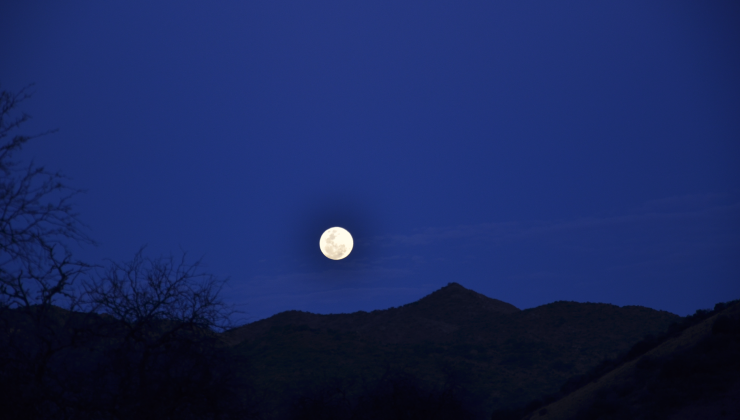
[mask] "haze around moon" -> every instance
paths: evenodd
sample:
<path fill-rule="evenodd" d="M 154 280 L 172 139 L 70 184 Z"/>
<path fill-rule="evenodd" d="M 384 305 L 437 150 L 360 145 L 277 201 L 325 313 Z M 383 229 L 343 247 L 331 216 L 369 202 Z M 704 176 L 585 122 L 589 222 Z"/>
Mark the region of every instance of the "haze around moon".
<path fill-rule="evenodd" d="M 334 260 L 341 260 L 349 255 L 353 248 L 353 239 L 349 232 L 343 228 L 339 227 L 333 227 L 326 230 L 322 235 L 320 239 L 320 248 L 323 254 L 328 258 Z"/>

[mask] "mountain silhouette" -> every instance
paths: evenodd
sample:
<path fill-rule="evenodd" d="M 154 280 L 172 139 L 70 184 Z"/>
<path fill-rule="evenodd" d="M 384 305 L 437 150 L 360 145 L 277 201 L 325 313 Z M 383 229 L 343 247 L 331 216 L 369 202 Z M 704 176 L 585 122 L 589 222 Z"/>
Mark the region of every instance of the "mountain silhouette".
<path fill-rule="evenodd" d="M 463 398 L 471 404 L 479 418 L 488 418 L 493 410 L 521 405 L 543 394 L 554 392 L 571 376 L 584 373 L 607 357 L 615 357 L 649 334 L 658 334 L 680 318 L 676 315 L 643 307 L 561 301 L 525 310 L 467 289 L 458 283 L 451 283 L 419 300 L 396 308 L 346 314 L 321 315 L 298 311 L 289 311 L 224 332 L 224 341 L 252 363 L 250 373 L 257 387 L 265 391 L 268 417 L 279 418 L 288 398 L 301 390 L 316 389 L 327 386 L 342 387 L 347 394 L 359 391 L 361 384 L 383 376 L 389 369 L 403 370 L 428 384 L 450 384 L 465 391 Z"/>
<path fill-rule="evenodd" d="M 81 415 L 129 409 L 124 418 L 141 418 L 141 412 L 199 412 L 204 419 L 216 414 L 229 418 L 294 419 L 392 419 L 397 418 L 522 420 L 684 418 L 737 418 L 740 412 L 740 302 L 721 303 L 686 317 L 642 307 L 560 301 L 524 310 L 465 288 L 457 283 L 451 283 L 415 302 L 385 310 L 325 315 L 289 310 L 220 334 L 194 325 L 190 328 L 171 319 L 153 319 L 148 324 L 129 324 L 112 316 L 85 312 L 72 312 L 52 306 L 0 310 L 0 395 L 12 418 L 37 411 L 45 400 L 44 410 L 69 409 Z M 39 365 L 45 373 L 38 377 Z"/>
<path fill-rule="evenodd" d="M 363 338 L 384 343 L 410 343 L 422 341 L 443 341 L 466 324 L 475 320 L 520 312 L 515 306 L 483 295 L 465 288 L 457 283 L 451 283 L 446 286 L 415 302 L 396 308 L 369 312 L 362 311 L 346 314 L 322 315 L 299 311 L 288 311 L 277 314 L 272 317 L 237 328 L 226 333 L 224 339 L 233 344 L 254 338 L 277 326 L 296 325 L 304 325 L 314 329 L 329 329 L 346 333 L 354 333 Z"/>

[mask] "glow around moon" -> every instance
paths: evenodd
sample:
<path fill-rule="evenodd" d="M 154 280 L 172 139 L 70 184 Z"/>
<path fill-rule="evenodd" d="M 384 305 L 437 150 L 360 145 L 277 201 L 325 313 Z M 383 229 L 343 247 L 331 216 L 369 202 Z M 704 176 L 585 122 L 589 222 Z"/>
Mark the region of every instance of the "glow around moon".
<path fill-rule="evenodd" d="M 348 256 L 352 250 L 353 246 L 353 239 L 348 231 L 340 227 L 333 227 L 326 230 L 322 235 L 320 239 L 320 249 L 325 256 L 333 260 L 339 260 Z"/>

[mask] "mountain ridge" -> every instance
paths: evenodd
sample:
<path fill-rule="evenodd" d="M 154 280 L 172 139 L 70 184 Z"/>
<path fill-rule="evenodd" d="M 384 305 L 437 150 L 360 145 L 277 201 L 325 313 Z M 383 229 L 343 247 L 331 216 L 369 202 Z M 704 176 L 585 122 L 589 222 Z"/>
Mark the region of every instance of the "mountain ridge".
<path fill-rule="evenodd" d="M 320 387 L 323 380 L 349 381 L 353 378 L 379 378 L 388 367 L 404 370 L 428 384 L 441 383 L 452 368 L 481 403 L 479 413 L 526 403 L 538 396 L 555 391 L 571 376 L 583 373 L 603 360 L 625 351 L 648 334 L 661 333 L 680 316 L 639 306 L 621 307 L 609 304 L 560 301 L 524 310 L 465 288 L 457 283 L 451 283 L 417 301 L 394 308 L 369 312 L 322 315 L 296 311 L 288 311 L 233 329 L 223 335 L 234 350 L 253 363 L 255 381 L 272 395 L 283 395 L 300 384 L 301 389 Z M 280 401 L 270 403 L 279 411 Z"/>
<path fill-rule="evenodd" d="M 328 328 L 365 335 L 378 335 L 371 332 L 376 329 L 387 331 L 392 323 L 410 313 L 415 322 L 415 328 L 430 329 L 447 334 L 458 330 L 460 322 L 483 315 L 495 316 L 501 314 L 508 314 L 520 312 L 515 306 L 499 300 L 487 297 L 464 287 L 454 281 L 445 286 L 416 301 L 397 307 L 369 312 L 361 311 L 343 314 L 319 314 L 294 310 L 281 312 L 268 318 L 240 326 L 224 333 L 224 339 L 229 345 L 234 345 L 259 333 L 263 333 L 276 325 L 306 325 L 312 328 Z M 464 300 L 465 312 L 457 314 L 454 324 L 444 317 L 458 305 Z M 377 318 L 368 325 L 365 325 L 373 316 Z"/>
<path fill-rule="evenodd" d="M 319 314 L 296 310 L 283 311 L 270 317 L 234 328 L 222 334 L 224 341 L 231 345 L 235 345 L 258 334 L 263 333 L 278 325 L 305 325 L 311 328 L 326 328 L 372 336 L 375 327 L 386 332 L 393 322 L 407 315 L 416 321 L 417 327 L 432 328 L 445 335 L 460 330 L 463 324 L 480 322 L 482 318 L 486 322 L 490 322 L 494 319 L 517 314 L 524 319 L 534 320 L 541 316 L 546 316 L 554 306 L 587 307 L 591 306 L 637 312 L 645 315 L 650 313 L 677 318 L 678 316 L 669 312 L 636 305 L 619 306 L 610 304 L 589 302 L 557 301 L 536 307 L 522 310 L 509 303 L 483 295 L 465 287 L 456 282 L 451 282 L 416 301 L 396 307 L 378 310 L 336 314 Z M 373 316 L 377 318 L 371 325 L 365 325 Z"/>

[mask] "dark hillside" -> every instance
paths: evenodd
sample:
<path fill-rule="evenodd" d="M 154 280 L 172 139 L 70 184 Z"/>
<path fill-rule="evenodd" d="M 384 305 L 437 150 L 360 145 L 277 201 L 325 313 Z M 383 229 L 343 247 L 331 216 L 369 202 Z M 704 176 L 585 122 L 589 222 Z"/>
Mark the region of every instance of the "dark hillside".
<path fill-rule="evenodd" d="M 740 329 L 740 303 L 736 301 L 730 305 L 718 304 L 714 314 L 708 317 L 698 311 L 696 316 L 704 319 L 696 324 L 687 319 L 689 326 L 682 330 L 668 330 L 666 340 L 655 339 L 644 341 L 645 346 L 635 346 L 625 357 L 624 362 L 561 399 L 539 408 L 525 417 L 532 420 L 599 419 L 727 419 L 740 418 Z M 651 342 L 659 341 L 657 346 L 650 348 Z M 630 357 L 630 353 L 635 353 L 637 357 Z"/>
<path fill-rule="evenodd" d="M 319 388 L 329 383 L 342 383 L 347 394 L 359 392 L 360 383 L 377 379 L 390 369 L 410 374 L 432 387 L 454 384 L 471 404 L 480 401 L 474 409 L 482 417 L 496 409 L 519 405 L 543 394 L 554 392 L 571 376 L 584 373 L 605 358 L 627 350 L 646 335 L 660 333 L 680 317 L 666 312 L 632 306 L 621 308 L 613 305 L 592 303 L 558 302 L 522 311 L 509 304 L 483 296 L 456 283 L 452 283 L 416 302 L 388 310 L 331 315 L 319 315 L 295 311 L 286 312 L 230 331 L 224 335 L 237 352 L 253 362 L 256 386 L 264 388 L 269 395 L 290 395 L 300 389 Z M 286 401 L 265 401 L 276 417 Z"/>

